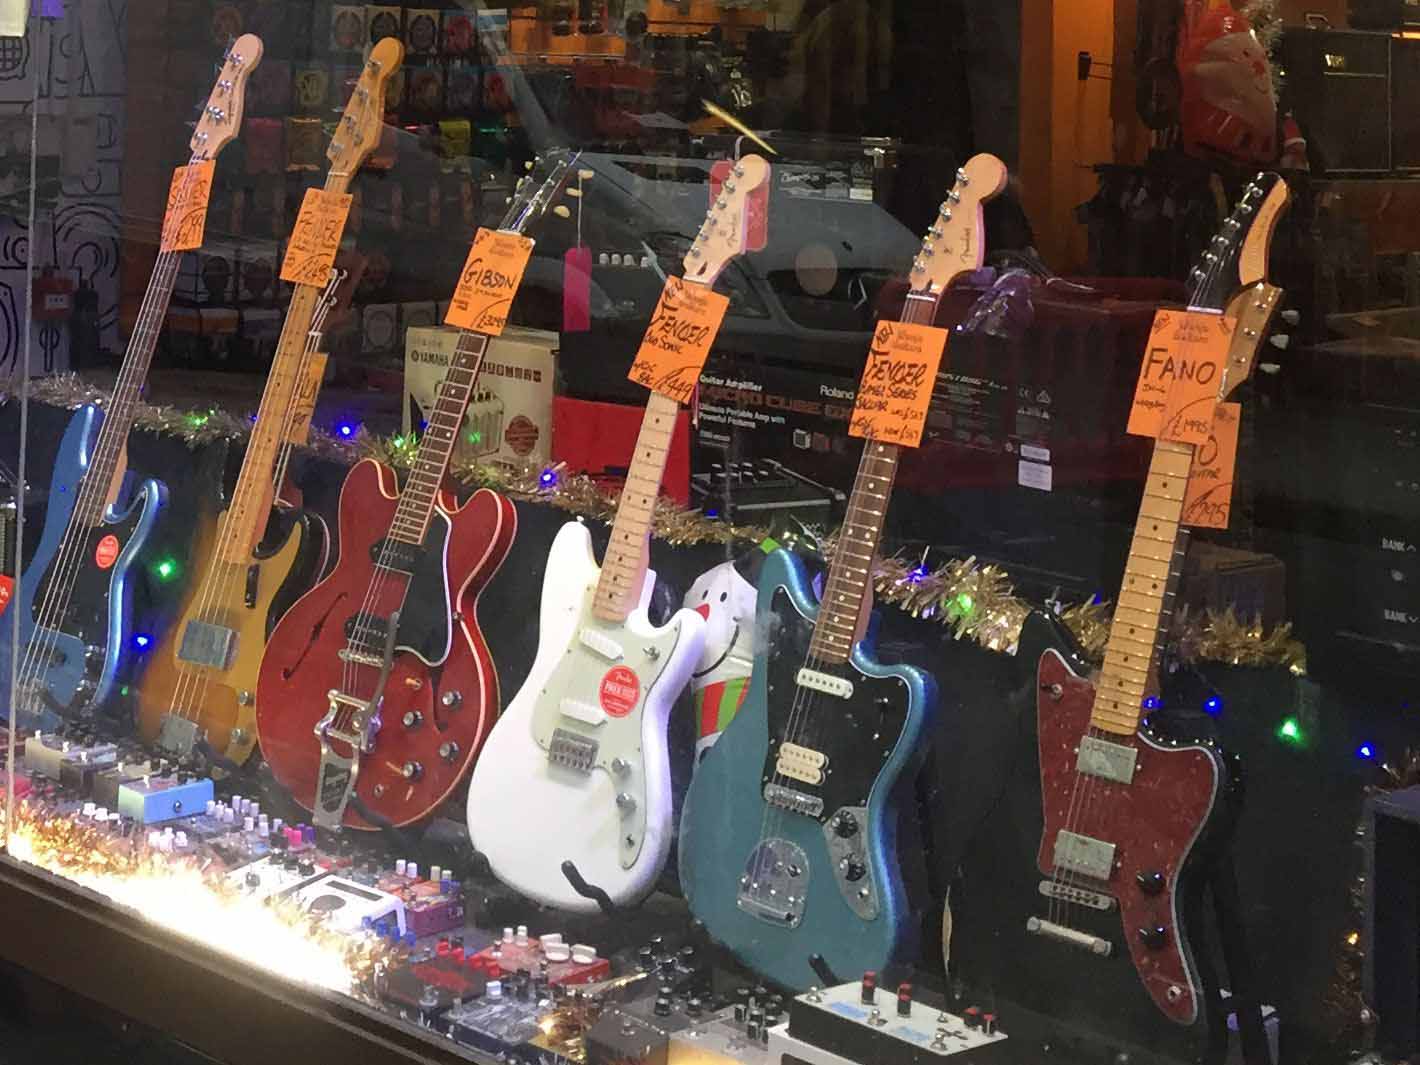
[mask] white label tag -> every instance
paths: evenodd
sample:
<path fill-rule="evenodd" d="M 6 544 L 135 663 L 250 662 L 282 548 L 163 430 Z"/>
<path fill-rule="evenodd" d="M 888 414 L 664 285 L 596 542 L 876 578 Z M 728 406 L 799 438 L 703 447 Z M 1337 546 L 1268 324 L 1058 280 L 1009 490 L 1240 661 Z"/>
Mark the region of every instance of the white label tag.
<path fill-rule="evenodd" d="M 1021 460 L 1018 464 L 1018 485 L 1048 492 L 1052 490 L 1052 469 L 1050 465 Z"/>
<path fill-rule="evenodd" d="M 1042 463 L 1049 463 L 1051 460 L 1051 451 L 1047 448 L 1026 444 L 1020 445 L 1020 456 L 1024 459 Z"/>

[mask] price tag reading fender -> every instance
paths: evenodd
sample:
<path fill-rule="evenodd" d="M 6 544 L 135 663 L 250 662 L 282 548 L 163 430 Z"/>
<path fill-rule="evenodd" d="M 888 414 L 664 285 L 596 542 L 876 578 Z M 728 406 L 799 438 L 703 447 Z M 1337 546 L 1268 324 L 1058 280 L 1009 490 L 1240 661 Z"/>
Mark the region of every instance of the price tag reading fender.
<path fill-rule="evenodd" d="M 920 444 L 939 366 L 948 340 L 947 330 L 936 327 L 898 322 L 881 321 L 876 328 L 849 425 L 849 435 L 901 446 L 916 447 Z"/>
<path fill-rule="evenodd" d="M 480 228 L 476 234 L 460 279 L 449 305 L 445 320 L 446 324 L 494 337 L 501 335 L 506 325 L 507 317 L 535 243 L 524 236 Z"/>
<path fill-rule="evenodd" d="M 728 299 L 707 287 L 673 276 L 668 278 L 629 374 L 629 379 L 680 403 L 689 403 L 728 306 Z"/>
<path fill-rule="evenodd" d="M 1160 310 L 1155 315 L 1127 427 L 1128 433 L 1203 446 L 1212 428 L 1226 361 L 1236 323 L 1233 317 L 1199 312 Z"/>
<path fill-rule="evenodd" d="M 1218 404 L 1211 434 L 1206 442 L 1196 448 L 1185 493 L 1182 522 L 1187 525 L 1204 528 L 1226 529 L 1229 523 L 1239 435 L 1240 404 L 1231 402 Z"/>
<path fill-rule="evenodd" d="M 177 252 L 197 249 L 202 246 L 215 166 L 214 159 L 175 168 L 171 182 L 160 242 L 160 252 Z"/>
<path fill-rule="evenodd" d="M 353 199 L 352 195 L 333 193 L 313 188 L 306 191 L 302 206 L 294 227 L 280 274 L 281 279 L 294 283 L 324 288 L 329 280 L 329 274 L 338 252 Z"/>
<path fill-rule="evenodd" d="M 309 358 L 296 385 L 292 400 L 292 406 L 285 441 L 298 446 L 308 444 L 310 428 L 318 395 L 323 381 L 328 355 L 323 352 L 313 352 Z"/>

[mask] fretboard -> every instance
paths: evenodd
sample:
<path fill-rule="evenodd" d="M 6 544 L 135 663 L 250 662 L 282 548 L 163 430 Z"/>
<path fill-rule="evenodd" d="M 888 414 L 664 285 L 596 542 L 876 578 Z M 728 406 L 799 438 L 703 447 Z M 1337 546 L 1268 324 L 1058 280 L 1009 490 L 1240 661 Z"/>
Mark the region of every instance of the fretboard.
<path fill-rule="evenodd" d="M 680 405 L 674 400 L 653 391 L 649 397 L 637 443 L 617 509 L 595 596 L 594 612 L 601 620 L 621 623 L 638 603 L 648 563 L 648 542 L 665 467 Z"/>
<path fill-rule="evenodd" d="M 822 662 L 841 663 L 848 660 L 857 636 L 866 596 L 870 593 L 873 563 L 880 542 L 900 455 L 899 446 L 870 440 L 866 443 L 824 585 L 818 616 L 810 646 L 810 656 Z M 939 299 L 910 293 L 901 318 L 906 323 L 931 325 Z"/>
<path fill-rule="evenodd" d="M 435 403 L 427 418 L 409 477 L 401 494 L 390 530 L 390 538 L 409 544 L 422 543 L 461 431 L 468 405 L 473 394 L 489 341 L 488 336 L 465 330 L 460 334 L 448 371 L 437 392 Z"/>
<path fill-rule="evenodd" d="M 1144 699 L 1153 692 L 1155 660 L 1163 627 L 1171 617 L 1175 588 L 1174 571 L 1182 541 L 1181 518 L 1188 479 L 1195 449 L 1191 444 L 1157 440 L 1107 646 L 1105 660 L 1097 682 L 1091 724 L 1102 730 L 1124 736 L 1137 732 Z"/>

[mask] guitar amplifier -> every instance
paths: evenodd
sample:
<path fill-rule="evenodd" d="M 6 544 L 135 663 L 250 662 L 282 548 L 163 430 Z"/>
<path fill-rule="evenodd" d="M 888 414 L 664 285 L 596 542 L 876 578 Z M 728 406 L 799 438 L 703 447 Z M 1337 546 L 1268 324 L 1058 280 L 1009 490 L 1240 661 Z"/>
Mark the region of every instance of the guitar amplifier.
<path fill-rule="evenodd" d="M 1398 170 L 1420 170 L 1420 111 L 1413 105 L 1420 96 L 1420 40 L 1394 37 L 1391 42 L 1391 128 L 1392 166 Z M 1420 21 L 1420 2 L 1411 16 Z"/>
<path fill-rule="evenodd" d="M 1352 29 L 1387 31 L 1420 25 L 1420 0 L 1347 0 L 1347 23 Z"/>
<path fill-rule="evenodd" d="M 1375 795 L 1367 802 L 1363 995 L 1377 1016 L 1377 1046 L 1389 1055 L 1402 1058 L 1420 1050 L 1420 786 Z"/>
<path fill-rule="evenodd" d="M 1282 45 L 1283 62 L 1288 72 L 1288 100 L 1314 155 L 1325 172 L 1385 172 L 1391 170 L 1391 36 L 1384 34 L 1307 29 L 1296 29 L 1285 32 Z"/>

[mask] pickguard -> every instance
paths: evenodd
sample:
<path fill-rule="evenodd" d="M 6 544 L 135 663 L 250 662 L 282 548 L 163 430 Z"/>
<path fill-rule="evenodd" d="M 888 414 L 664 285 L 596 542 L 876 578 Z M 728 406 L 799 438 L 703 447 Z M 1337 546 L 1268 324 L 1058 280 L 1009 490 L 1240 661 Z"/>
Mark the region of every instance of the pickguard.
<path fill-rule="evenodd" d="M 429 665 L 442 664 L 450 654 L 454 616 L 447 576 L 447 552 L 450 524 L 446 516 L 436 511 L 432 516 L 423 544 L 409 580 L 408 590 L 400 616 L 396 649 L 414 654 Z M 404 578 L 392 574 L 389 579 L 399 580 Z"/>
<path fill-rule="evenodd" d="M 595 581 L 586 588 L 572 640 L 537 697 L 532 722 L 534 740 L 548 754 L 551 772 L 572 782 L 599 771 L 611 775 L 617 807 L 606 812 L 621 819 L 619 862 L 628 870 L 636 863 L 645 842 L 647 807 L 645 760 L 642 745 L 642 726 L 645 709 L 682 636 L 678 623 L 652 635 L 632 633 L 625 625 L 601 621 L 593 613 Z"/>

